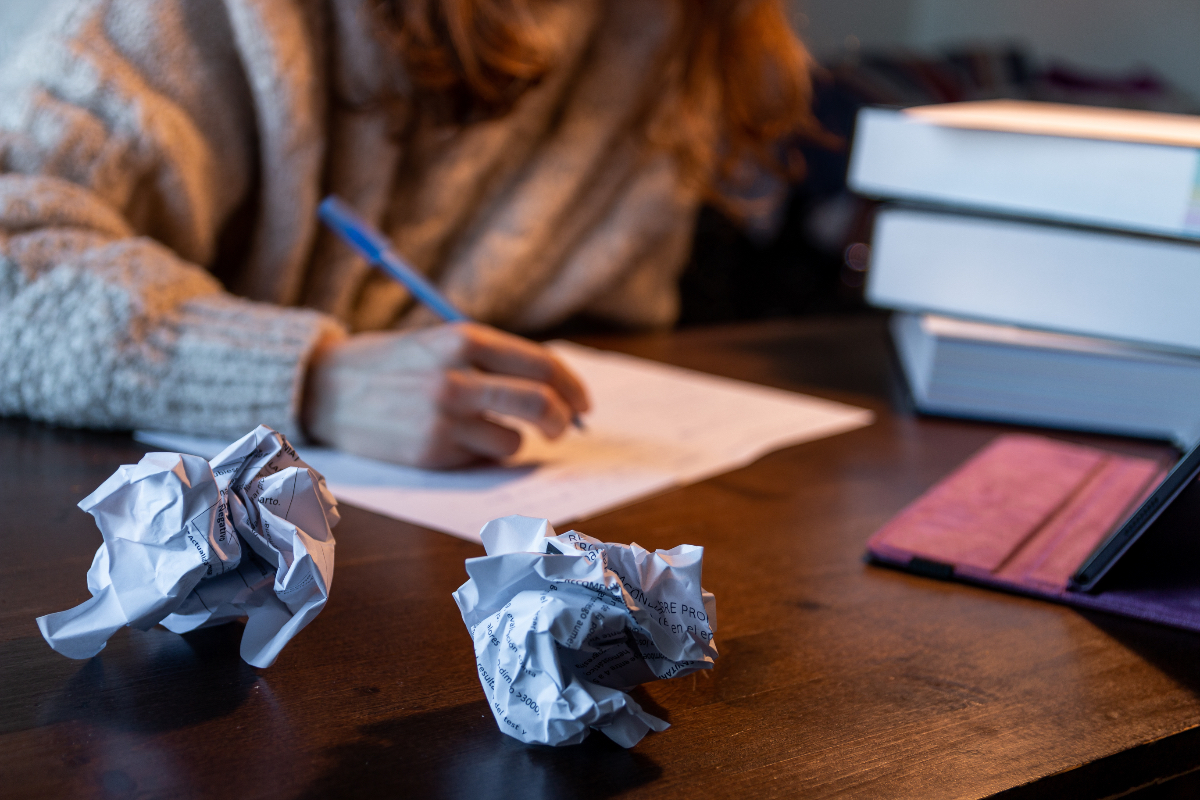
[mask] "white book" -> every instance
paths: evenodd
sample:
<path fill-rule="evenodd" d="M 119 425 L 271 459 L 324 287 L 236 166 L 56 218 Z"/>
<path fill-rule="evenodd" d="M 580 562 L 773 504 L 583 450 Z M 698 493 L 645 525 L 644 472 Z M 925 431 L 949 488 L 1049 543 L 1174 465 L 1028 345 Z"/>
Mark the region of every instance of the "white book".
<path fill-rule="evenodd" d="M 866 296 L 873 305 L 904 310 L 925 311 L 1013 325 L 1122 340 L 1155 347 L 1200 352 L 1200 244 L 903 208 L 884 208 L 876 218 Z"/>
<path fill-rule="evenodd" d="M 1200 238 L 1200 116 L 1012 101 L 988 101 L 919 107 L 904 110 L 864 109 L 859 114 L 847 182 L 853 190 L 873 198 L 909 200 L 1019 216 L 1176 237 Z"/>
<path fill-rule="evenodd" d="M 1185 449 L 1200 437 L 1200 358 L 1139 348 L 1124 343 L 926 315 L 899 313 L 891 318 L 893 337 L 916 407 L 927 413 L 1171 440 Z"/>

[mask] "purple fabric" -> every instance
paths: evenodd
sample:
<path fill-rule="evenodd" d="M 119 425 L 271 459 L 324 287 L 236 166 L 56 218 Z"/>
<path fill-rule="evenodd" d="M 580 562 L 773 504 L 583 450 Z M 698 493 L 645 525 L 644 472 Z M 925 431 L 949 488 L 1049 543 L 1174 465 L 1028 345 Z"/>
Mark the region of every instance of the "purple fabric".
<path fill-rule="evenodd" d="M 1152 542 L 1135 544 L 1095 593 L 1078 593 L 1067 589 L 1069 578 L 1093 550 L 1159 483 L 1167 470 L 1156 462 L 1023 434 L 1001 436 L 899 513 L 869 540 L 868 553 L 873 560 L 900 568 L 1192 630 L 1200 631 L 1200 547 L 1192 521 L 1200 514 L 1200 491 L 1194 492 L 1190 507 L 1170 510 L 1156 526 Z"/>

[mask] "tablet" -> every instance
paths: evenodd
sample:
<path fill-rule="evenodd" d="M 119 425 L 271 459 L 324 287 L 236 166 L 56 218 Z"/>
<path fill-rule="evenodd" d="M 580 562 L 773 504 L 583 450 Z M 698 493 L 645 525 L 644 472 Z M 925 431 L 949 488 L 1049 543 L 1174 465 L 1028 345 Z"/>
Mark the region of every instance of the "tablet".
<path fill-rule="evenodd" d="M 1200 442 L 1195 447 L 1180 459 L 1150 496 L 1111 534 L 1100 544 L 1073 576 L 1069 587 L 1076 591 L 1091 591 L 1109 570 L 1174 501 L 1186 486 L 1200 474 Z"/>

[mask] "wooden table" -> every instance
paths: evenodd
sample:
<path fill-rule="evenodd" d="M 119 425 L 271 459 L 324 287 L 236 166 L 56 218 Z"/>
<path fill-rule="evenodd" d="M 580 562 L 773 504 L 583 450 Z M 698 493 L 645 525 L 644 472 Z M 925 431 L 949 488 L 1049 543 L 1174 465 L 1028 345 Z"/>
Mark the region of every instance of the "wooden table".
<path fill-rule="evenodd" d="M 180 637 L 163 630 L 119 632 L 101 655 L 87 662 L 67 660 L 44 645 L 33 619 L 86 599 L 85 574 L 100 537 L 90 518 L 74 506 L 122 463 L 136 462 L 144 450 L 126 435 L 59 430 L 15 420 L 0 423 L 0 797 L 644 797 L 648 798 L 867 797 L 1100 797 L 1200 769 L 1200 636 L 868 566 L 861 561 L 865 541 L 878 526 L 1003 429 L 999 426 L 917 417 L 905 409 L 881 318 L 870 316 L 694 330 L 676 334 L 587 340 L 638 355 L 871 407 L 879 416 L 872 427 L 775 453 L 752 466 L 588 520 L 578 526 L 593 536 L 655 548 L 690 543 L 706 546 L 705 585 L 718 597 L 720 658 L 714 671 L 639 688 L 638 700 L 673 724 L 627 752 L 597 734 L 576 748 L 527 747 L 499 733 L 476 679 L 471 644 L 449 594 L 464 580 L 463 559 L 483 554 L 478 545 L 348 507 L 337 530 L 337 574 L 329 605 L 268 670 L 256 670 L 239 661 L 237 624 Z M 1127 451 L 1164 455 L 1167 448 L 1125 440 L 1072 436 Z M 1197 784 L 1186 774 L 1145 796 L 1183 796 Z"/>

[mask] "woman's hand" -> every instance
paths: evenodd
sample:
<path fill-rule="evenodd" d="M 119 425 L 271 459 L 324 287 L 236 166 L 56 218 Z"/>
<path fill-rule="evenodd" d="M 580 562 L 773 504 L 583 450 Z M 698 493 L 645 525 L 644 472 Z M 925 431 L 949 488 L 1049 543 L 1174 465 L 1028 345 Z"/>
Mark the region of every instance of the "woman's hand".
<path fill-rule="evenodd" d="M 309 436 L 341 450 L 381 460 L 429 468 L 454 468 L 482 459 L 501 459 L 517 452 L 521 434 L 488 418 L 492 413 L 518 418 L 534 424 L 550 439 L 562 434 L 574 415 L 588 411 L 589 403 L 584 386 L 550 351 L 534 342 L 474 323 L 456 323 L 408 333 L 374 333 L 335 338 L 318 346 L 309 368 L 302 417 Z"/>

